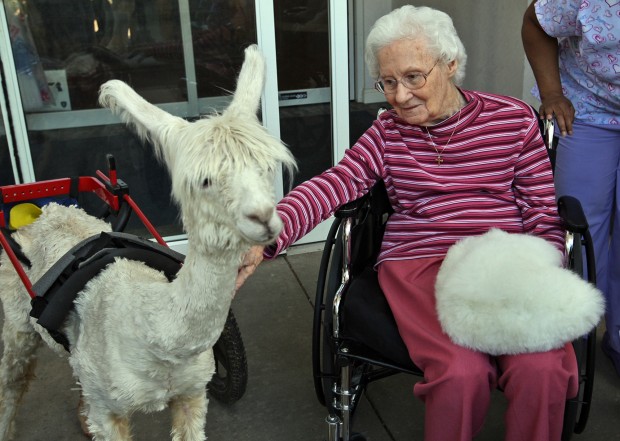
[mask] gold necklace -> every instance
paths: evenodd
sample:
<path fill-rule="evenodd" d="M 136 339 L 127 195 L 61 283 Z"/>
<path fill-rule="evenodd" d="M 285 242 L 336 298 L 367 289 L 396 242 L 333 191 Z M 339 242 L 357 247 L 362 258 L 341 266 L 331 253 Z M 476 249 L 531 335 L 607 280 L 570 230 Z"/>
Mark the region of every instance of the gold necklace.
<path fill-rule="evenodd" d="M 447 142 L 441 150 L 441 151 L 438 150 L 436 145 L 433 140 L 427 127 L 425 125 L 424 128 L 428 135 L 429 139 L 433 145 L 433 147 L 437 154 L 437 158 L 434 160 L 436 161 L 438 166 L 442 164 L 444 161 L 442 156 L 443 152 L 445 149 L 449 144 L 457 128 L 460 121 L 461 113 L 462 108 L 460 109 L 459 110 L 459 115 L 454 129 L 449 138 Z"/>

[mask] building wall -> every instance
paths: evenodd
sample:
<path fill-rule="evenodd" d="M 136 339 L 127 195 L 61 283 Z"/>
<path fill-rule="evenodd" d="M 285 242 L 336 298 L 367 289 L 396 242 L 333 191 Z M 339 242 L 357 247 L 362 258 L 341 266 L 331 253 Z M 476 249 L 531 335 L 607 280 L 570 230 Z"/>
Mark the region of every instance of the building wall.
<path fill-rule="evenodd" d="M 537 102 L 529 93 L 534 83 L 533 77 L 525 56 L 521 41 L 520 31 L 523 14 L 530 0 L 425 0 L 421 3 L 403 0 L 392 0 L 392 9 L 406 4 L 423 5 L 435 8 L 445 12 L 451 16 L 468 55 L 465 81 L 463 85 L 465 88 L 509 95 L 521 98 L 532 104 Z M 365 36 L 379 13 L 386 13 L 383 11 L 370 10 L 365 22 Z M 360 3 L 370 3 L 367 0 Z M 376 2 L 385 4 L 389 2 Z"/>

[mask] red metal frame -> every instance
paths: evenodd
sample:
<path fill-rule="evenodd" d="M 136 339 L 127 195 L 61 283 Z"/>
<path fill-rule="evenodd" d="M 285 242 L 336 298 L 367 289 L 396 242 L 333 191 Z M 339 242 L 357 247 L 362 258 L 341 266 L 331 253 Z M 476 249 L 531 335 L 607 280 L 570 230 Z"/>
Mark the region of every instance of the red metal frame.
<path fill-rule="evenodd" d="M 30 297 L 32 298 L 37 297 L 32 288 L 32 284 L 15 254 L 5 238 L 4 234 L 0 230 L 0 242 L 11 262 L 18 274 L 22 282 Z"/>
<path fill-rule="evenodd" d="M 154 237 L 158 243 L 164 246 L 168 246 L 161 236 L 150 221 L 146 217 L 142 211 L 129 195 L 125 194 L 123 197 L 124 201 L 130 205 L 132 209 L 138 216 L 144 225 Z"/>
<path fill-rule="evenodd" d="M 117 176 L 113 158 L 109 155 L 108 159 L 110 164 L 109 176 L 98 170 L 96 172 L 97 177 L 78 177 L 77 192 L 92 192 L 109 205 L 113 212 L 117 213 L 123 203 L 127 203 L 160 245 L 167 246 L 165 241 L 135 202 L 127 193 L 127 189 L 125 185 L 122 192 Z M 6 227 L 4 204 L 30 201 L 36 199 L 67 195 L 71 192 L 72 178 L 63 178 L 24 184 L 10 185 L 0 187 L 0 227 Z M 0 243 L 18 274 L 24 286 L 31 298 L 37 297 L 32 288 L 32 284 L 20 262 L 0 229 Z"/>
<path fill-rule="evenodd" d="M 57 179 L 24 184 L 10 185 L 0 187 L 0 201 L 3 205 L 12 203 L 23 202 L 41 198 L 60 196 L 69 194 L 72 182 L 71 178 Z M 94 177 L 78 177 L 78 192 L 93 192 L 111 207 L 115 212 L 120 208 L 119 196 L 113 194 L 102 181 Z M 0 226 L 6 227 L 3 206 L 0 206 Z"/>

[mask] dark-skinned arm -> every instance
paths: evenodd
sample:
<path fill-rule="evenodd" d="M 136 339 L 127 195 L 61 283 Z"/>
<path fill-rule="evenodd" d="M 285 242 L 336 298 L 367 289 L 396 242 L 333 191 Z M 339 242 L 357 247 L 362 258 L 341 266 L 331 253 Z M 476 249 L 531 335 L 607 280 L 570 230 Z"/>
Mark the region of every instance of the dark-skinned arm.
<path fill-rule="evenodd" d="M 528 60 L 532 68 L 540 92 L 541 104 L 539 111 L 541 118 L 551 119 L 555 116 L 561 135 L 572 134 L 572 124 L 574 119 L 575 111 L 571 102 L 562 92 L 559 68 L 558 51 L 558 44 L 557 39 L 548 35 L 541 26 L 536 16 L 534 5 L 537 0 L 534 0 L 528 7 L 524 15 L 521 32 L 524 49 Z"/>

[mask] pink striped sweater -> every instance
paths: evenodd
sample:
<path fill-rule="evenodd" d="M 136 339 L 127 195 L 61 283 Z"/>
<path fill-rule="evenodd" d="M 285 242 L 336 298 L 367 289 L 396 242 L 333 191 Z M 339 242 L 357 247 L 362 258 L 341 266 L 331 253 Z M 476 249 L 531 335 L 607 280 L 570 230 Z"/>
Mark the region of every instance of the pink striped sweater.
<path fill-rule="evenodd" d="M 335 166 L 296 187 L 276 207 L 285 225 L 275 245 L 266 249 L 265 258 L 272 258 L 302 237 L 322 221 L 330 217 L 338 207 L 367 193 L 378 179 L 384 180 L 394 213 L 388 221 L 378 261 L 444 256 L 450 246 L 460 239 L 473 235 L 481 234 L 494 227 L 510 232 L 534 234 L 543 237 L 563 249 L 564 234 L 557 212 L 551 168 L 534 113 L 528 105 L 516 98 L 462 90 L 468 102 L 461 112 L 428 129 L 437 149 L 441 151 L 454 131 L 450 142 L 441 153 L 444 161 L 440 166 L 436 161 L 438 155 L 425 128 L 407 124 L 392 111 L 384 112 Z"/>

